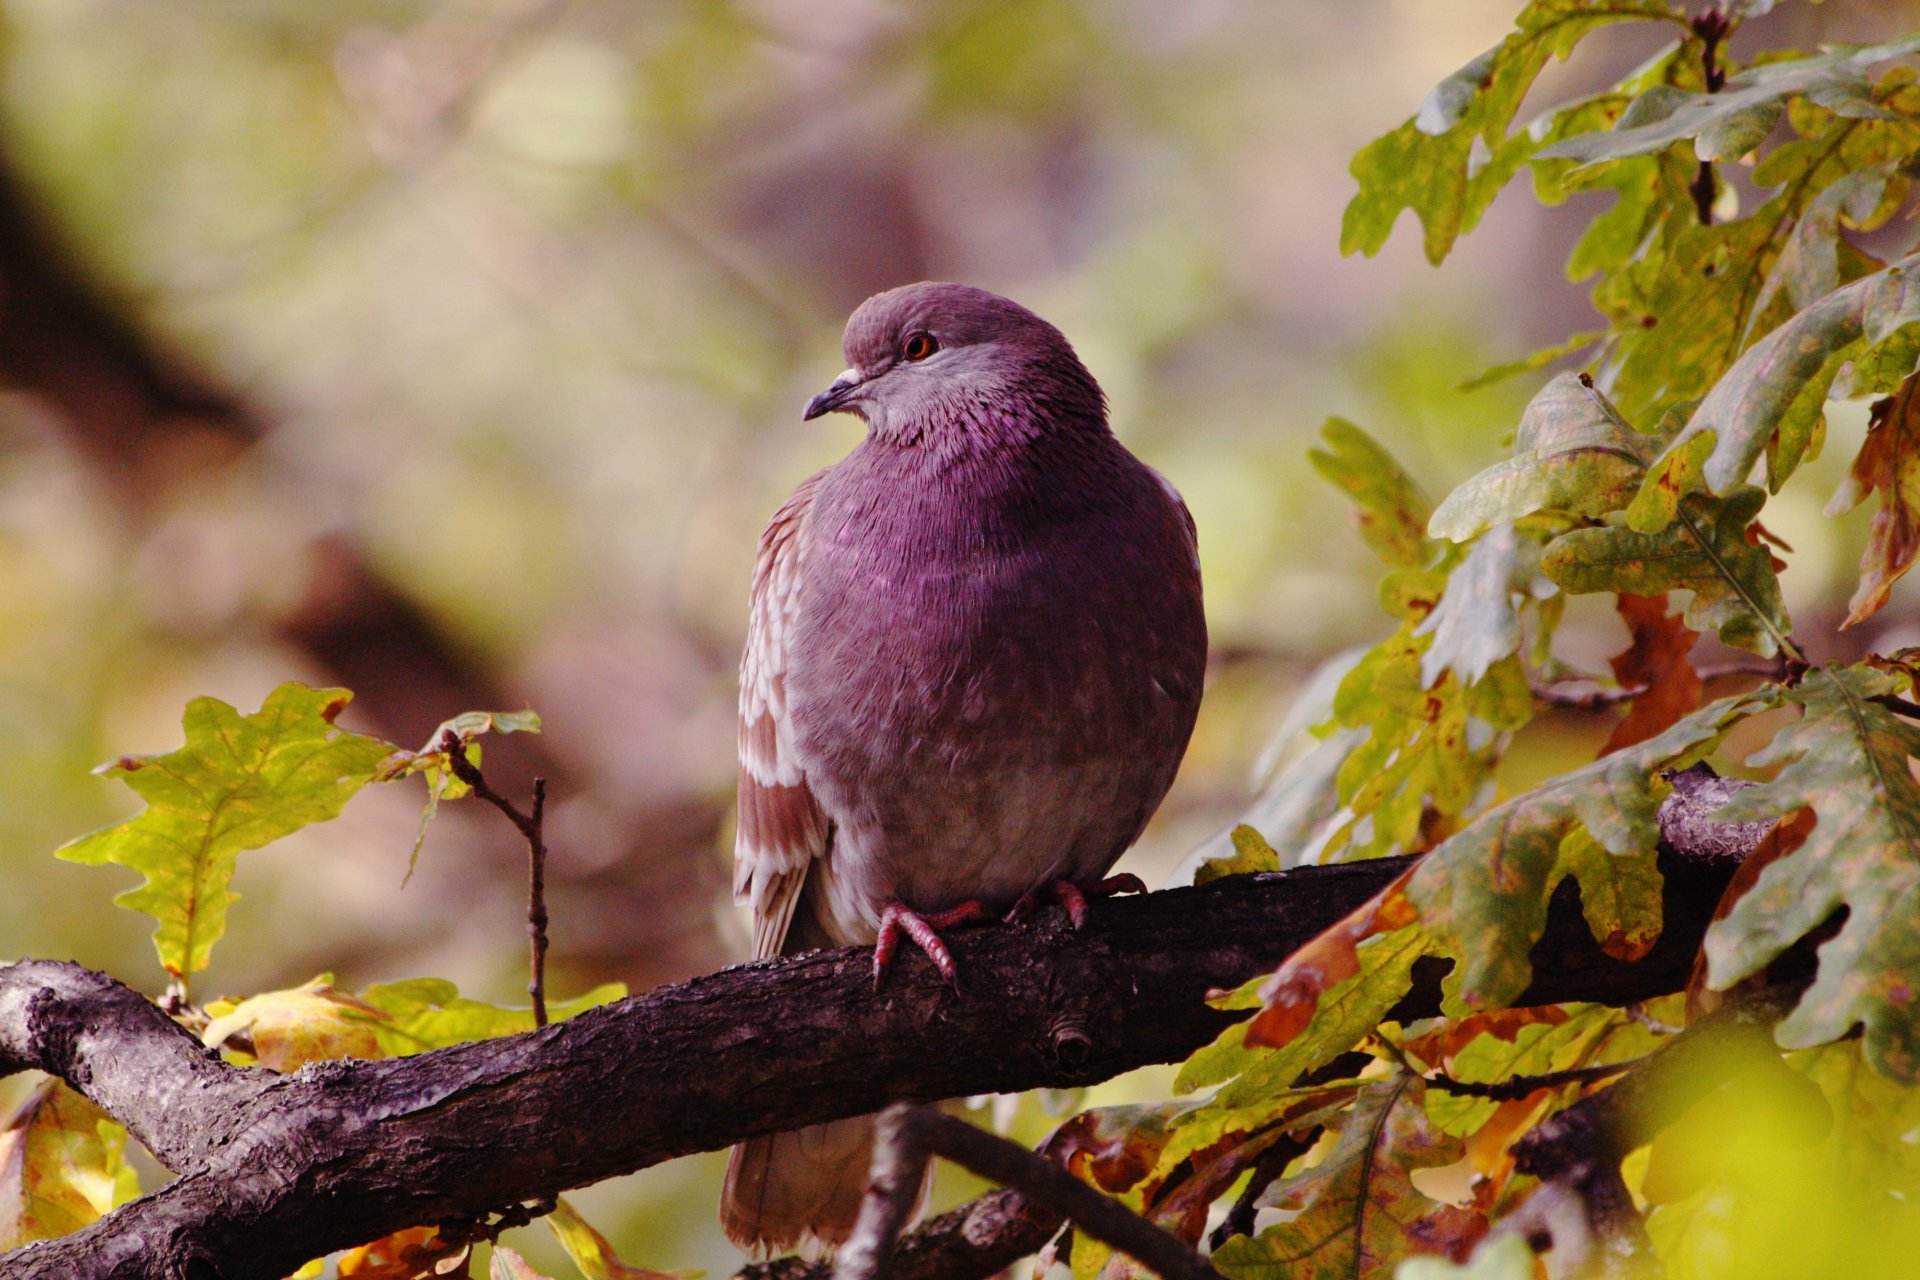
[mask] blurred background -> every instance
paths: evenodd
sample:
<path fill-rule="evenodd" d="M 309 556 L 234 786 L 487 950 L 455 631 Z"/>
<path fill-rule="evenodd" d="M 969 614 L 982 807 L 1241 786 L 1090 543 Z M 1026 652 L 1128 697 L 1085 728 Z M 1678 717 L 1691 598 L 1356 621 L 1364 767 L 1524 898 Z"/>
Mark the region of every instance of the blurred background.
<path fill-rule="evenodd" d="M 1383 633 L 1373 562 L 1303 455 L 1327 413 L 1349 416 L 1383 439 L 1437 496 L 1497 456 L 1541 374 L 1464 395 L 1459 381 L 1590 323 L 1584 293 L 1560 268 L 1589 205 L 1541 210 L 1521 182 L 1437 273 L 1406 230 L 1373 262 L 1337 254 L 1350 154 L 1412 113 L 1430 85 L 1502 37 L 1518 1 L 976 0 L 967 3 L 470 0 L 3 0 L 0 40 L 0 956 L 72 957 L 158 990 L 146 919 L 107 906 L 127 873 L 55 862 L 56 844 L 133 810 L 131 794 L 87 771 L 111 755 L 176 747 L 183 703 L 209 693 L 249 711 L 282 679 L 346 685 L 359 694 L 344 723 L 413 746 L 462 709 L 535 707 L 547 732 L 487 745 L 488 776 L 513 792 L 548 774 L 555 994 L 616 977 L 641 990 L 743 958 L 746 938 L 728 900 L 735 681 L 755 535 L 788 489 L 857 440 L 853 418 L 800 423 L 800 406 L 839 370 L 843 318 L 868 293 L 918 278 L 959 279 L 1014 296 L 1063 328 L 1110 394 L 1118 434 L 1185 491 L 1199 523 L 1216 652 L 1212 688 L 1180 784 L 1130 865 L 1153 882 L 1245 807 L 1255 758 L 1318 661 Z M 359 797 L 343 819 L 242 860 L 231 930 L 195 994 L 244 994 L 334 971 L 343 987 L 432 973 L 481 998 L 515 999 L 523 985 L 524 849 L 498 816 L 465 804 L 443 809 L 411 885 L 401 887 L 421 796 L 395 786 Z M 680 1161 L 592 1193 L 586 1207 L 650 1266 L 733 1269 L 711 1213 L 719 1158 Z M 1770 505 L 1767 523 L 1797 549 L 1785 590 L 1804 631 L 1826 631 L 1842 612 L 1869 509 L 1834 522 L 1818 515 L 1865 422 L 1844 410 L 1817 477 Z M 1913 28 L 1917 6 L 1892 0 L 1784 5 L 1734 46 L 1873 40 Z M 1641 59 L 1660 36 L 1610 29 L 1543 78 L 1537 103 L 1599 86 Z M 1607 713 L 1549 719 L 1522 767 L 1542 771 L 1592 754 Z M 1604 610 L 1573 611 L 1566 656 L 1600 670 L 1622 635 Z M 1913 617 L 1910 590 L 1884 616 Z"/>

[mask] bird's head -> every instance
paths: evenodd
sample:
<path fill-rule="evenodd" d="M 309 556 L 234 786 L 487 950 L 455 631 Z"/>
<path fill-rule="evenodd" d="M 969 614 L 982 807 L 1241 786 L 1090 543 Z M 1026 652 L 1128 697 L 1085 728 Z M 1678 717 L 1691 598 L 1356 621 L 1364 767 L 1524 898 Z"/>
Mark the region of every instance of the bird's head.
<path fill-rule="evenodd" d="M 865 301 L 848 320 L 842 344 L 849 367 L 806 406 L 806 420 L 836 410 L 860 415 L 874 437 L 898 443 L 947 442 L 959 436 L 1028 438 L 1061 427 L 1104 428 L 1104 401 L 1098 386 L 1058 329 L 1012 301 L 977 288 L 949 283 L 916 283 L 878 294 Z"/>

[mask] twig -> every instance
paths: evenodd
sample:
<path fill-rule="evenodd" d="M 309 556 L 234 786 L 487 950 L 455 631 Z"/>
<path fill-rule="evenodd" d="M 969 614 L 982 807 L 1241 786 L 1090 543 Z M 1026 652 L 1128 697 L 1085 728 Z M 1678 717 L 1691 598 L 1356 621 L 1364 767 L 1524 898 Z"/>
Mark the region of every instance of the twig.
<path fill-rule="evenodd" d="M 1255 1232 L 1255 1219 L 1261 1197 L 1268 1187 L 1283 1174 L 1287 1166 L 1311 1147 L 1321 1131 L 1318 1126 L 1309 1131 L 1283 1138 L 1267 1149 L 1254 1165 L 1246 1185 L 1232 1207 L 1210 1237 L 1210 1246 L 1216 1250 L 1234 1235 L 1252 1236 Z"/>
<path fill-rule="evenodd" d="M 1590 690 L 1575 690 L 1567 684 L 1536 685 L 1532 689 L 1534 697 L 1545 704 L 1559 708 L 1590 711 L 1602 709 L 1639 697 L 1647 691 L 1647 686 L 1613 687 L 1597 686 Z"/>
<path fill-rule="evenodd" d="M 1611 1078 L 1632 1069 L 1637 1059 L 1618 1063 L 1597 1065 L 1531 1075 L 1515 1076 L 1503 1081 L 1491 1082 L 1463 1081 L 1441 1073 L 1429 1073 L 1426 1078 L 1429 1084 L 1449 1094 L 1503 1101 L 1524 1098 L 1537 1091 L 1575 1083 L 1583 1083 Z"/>
<path fill-rule="evenodd" d="M 931 1107 L 896 1102 L 878 1116 L 869 1184 L 854 1229 L 840 1251 L 832 1280 L 890 1280 L 902 1229 L 918 1198 L 929 1157 L 935 1154 L 1015 1191 L 1039 1207 L 1142 1263 L 1166 1280 L 1219 1280 L 1218 1274 L 1180 1240 L 1111 1197 L 1104 1195 L 1044 1156 Z"/>
<path fill-rule="evenodd" d="M 1909 719 L 1920 719 L 1920 704 L 1896 695 L 1889 694 L 1871 697 L 1868 700 Z"/>
<path fill-rule="evenodd" d="M 876 1121 L 870 1179 L 853 1229 L 838 1255 L 833 1280 L 889 1280 L 895 1248 L 902 1230 L 914 1210 L 926 1177 L 930 1154 L 914 1107 L 898 1102 L 880 1113 Z"/>
<path fill-rule="evenodd" d="M 890 1263 L 893 1280 L 986 1280 L 1041 1249 L 1062 1226 L 1062 1217 L 1033 1203 L 1017 1189 L 1003 1188 L 986 1194 L 927 1221 L 899 1240 Z M 793 1255 L 746 1265 L 736 1275 L 735 1280 L 832 1280 L 833 1265 Z"/>
<path fill-rule="evenodd" d="M 1034 1151 L 929 1107 L 900 1108 L 925 1143 L 926 1149 L 988 1180 L 1018 1189 L 1035 1203 L 1056 1212 L 1090 1236 L 1137 1260 L 1165 1280 L 1221 1280 L 1217 1274 L 1201 1257 L 1174 1236 Z"/>
<path fill-rule="evenodd" d="M 528 988 L 536 1028 L 548 1025 L 545 997 L 545 960 L 548 947 L 547 928 L 549 920 L 544 897 L 546 853 L 543 830 L 546 791 L 544 777 L 536 777 L 532 784 L 532 811 L 528 814 L 492 787 L 466 754 L 466 745 L 452 729 L 443 733 L 435 748 L 445 752 L 451 772 L 475 794 L 505 815 L 523 835 L 529 845 L 529 885 L 528 932 L 530 948 L 530 979 Z"/>
<path fill-rule="evenodd" d="M 1725 13 L 1716 8 L 1697 15 L 1691 22 L 1692 31 L 1703 41 L 1701 59 L 1706 94 L 1718 93 L 1726 82 L 1725 70 L 1717 63 L 1718 46 L 1732 28 L 1732 22 Z M 1700 224 L 1706 226 L 1712 225 L 1716 188 L 1716 177 L 1713 161 L 1701 160 L 1695 179 L 1689 187 Z"/>
<path fill-rule="evenodd" d="M 1769 1028 L 1792 1004 L 1798 989 L 1769 988 L 1723 1006 L 1636 1063 L 1614 1085 L 1586 1097 L 1528 1132 L 1511 1149 L 1518 1169 L 1548 1184 L 1504 1226 L 1526 1234 L 1537 1250 L 1554 1246 L 1557 1260 L 1574 1271 L 1597 1249 L 1617 1264 L 1652 1255 L 1644 1224 L 1618 1168 L 1627 1154 L 1650 1141 L 1703 1096 L 1752 1063 L 1778 1060 Z"/>

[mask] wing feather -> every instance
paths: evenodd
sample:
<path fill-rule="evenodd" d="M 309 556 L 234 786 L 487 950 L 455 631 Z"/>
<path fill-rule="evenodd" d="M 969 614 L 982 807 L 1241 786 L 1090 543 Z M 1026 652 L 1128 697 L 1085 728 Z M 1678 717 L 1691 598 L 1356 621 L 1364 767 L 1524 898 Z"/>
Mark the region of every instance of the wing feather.
<path fill-rule="evenodd" d="M 755 959 L 780 954 L 810 866 L 827 852 L 831 825 L 808 786 L 794 746 L 786 686 L 789 647 L 797 612 L 808 539 L 807 514 L 822 471 L 801 484 L 774 515 L 761 537 L 751 591 L 749 629 L 740 670 L 738 819 L 736 829 L 734 894 L 752 906 Z"/>

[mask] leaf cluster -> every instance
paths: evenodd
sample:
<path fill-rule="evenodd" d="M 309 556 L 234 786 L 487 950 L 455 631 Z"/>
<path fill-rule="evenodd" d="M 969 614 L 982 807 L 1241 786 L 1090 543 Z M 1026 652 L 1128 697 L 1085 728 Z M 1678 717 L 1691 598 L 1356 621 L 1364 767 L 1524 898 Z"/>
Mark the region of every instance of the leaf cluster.
<path fill-rule="evenodd" d="M 1824 446 L 1829 401 L 1881 397 L 1832 515 L 1875 495 L 1879 504 L 1846 626 L 1871 618 L 1920 551 L 1914 387 L 1920 384 L 1920 246 L 1906 227 L 1920 147 L 1919 38 L 1728 62 L 1727 38 L 1759 5 L 1692 14 L 1657 0 L 1533 0 L 1505 41 L 1438 85 L 1411 119 L 1358 153 L 1342 250 L 1374 254 L 1409 209 L 1436 264 L 1523 171 L 1544 203 L 1610 192 L 1570 254 L 1568 278 L 1589 283 L 1599 326 L 1479 376 L 1477 383 L 1559 365 L 1511 427 L 1510 454 L 1433 502 L 1383 448 L 1351 421 L 1330 419 L 1312 463 L 1354 502 L 1359 533 L 1386 566 L 1380 593 L 1392 633 L 1341 667 L 1312 751 L 1274 783 L 1278 811 L 1315 820 L 1234 833 L 1234 854 L 1202 867 L 1207 876 L 1329 858 L 1425 853 L 1403 877 L 1270 974 L 1219 1000 L 1252 1015 L 1184 1064 L 1176 1088 L 1193 1096 L 1142 1116 L 1093 1119 L 1110 1154 L 1101 1183 L 1153 1211 L 1183 1190 L 1237 1180 L 1242 1208 L 1213 1241 L 1213 1264 L 1231 1280 L 1328 1275 L 1534 1275 L 1531 1249 L 1478 1244 L 1537 1195 L 1540 1183 L 1515 1171 L 1514 1143 L 1605 1081 L 1606 1068 L 1657 1054 L 1673 1032 L 1824 928 L 1815 979 L 1777 1030 L 1779 1083 L 1743 1098 L 1759 1131 L 1795 1110 L 1894 1121 L 1920 1098 L 1920 715 L 1910 654 L 1809 668 L 1779 587 L 1787 553 L 1761 523 L 1766 505 Z M 1643 955 L 1661 932 L 1660 811 L 1673 772 L 1716 756 L 1733 732 L 1771 743 L 1742 764 L 1761 776 L 1714 817 L 1774 826 L 1710 928 L 1691 992 L 1650 1010 L 1507 1007 L 1526 987 L 1551 896 L 1571 880 L 1597 940 L 1626 962 Z M 1625 1171 L 1662 1259 L 1695 1269 L 1777 1190 L 1697 1150 L 1703 1140 L 1683 1125 Z M 1598 759 L 1517 794 L 1502 794 L 1499 764 L 1532 719 L 1579 689 L 1622 712 Z M 1516 123 L 1536 76 L 1595 30 L 1649 24 L 1671 38 L 1616 85 Z M 1911 1183 L 1920 1162 L 1870 1122 L 1803 1135 L 1796 1154 L 1853 1186 Z M 1631 639 L 1606 673 L 1568 668 L 1553 643 L 1571 595 L 1610 597 Z M 1445 1017 L 1406 1027 L 1391 1017 L 1424 957 L 1447 963 Z M 1701 643 L 1750 654 L 1740 684 L 1717 698 L 1693 656 Z M 1877 1188 L 1846 1211 L 1863 1232 L 1883 1226 L 1896 1206 Z"/>

